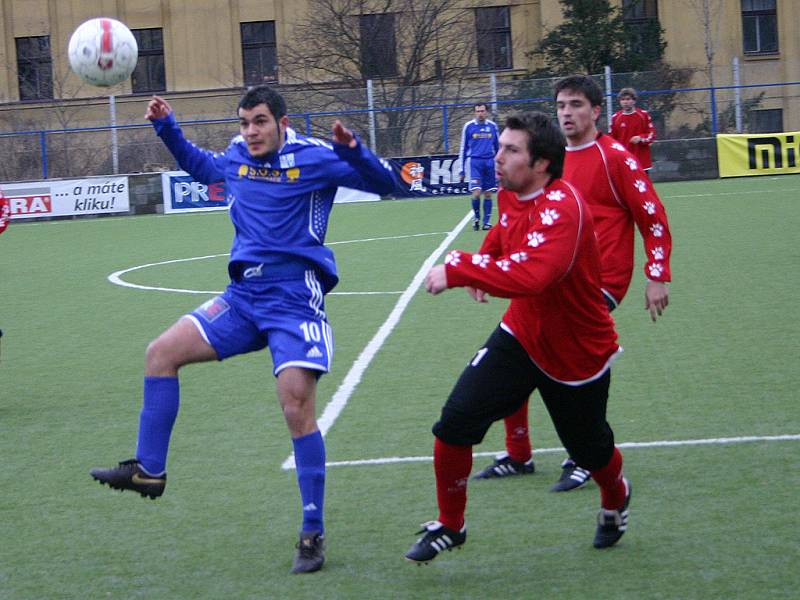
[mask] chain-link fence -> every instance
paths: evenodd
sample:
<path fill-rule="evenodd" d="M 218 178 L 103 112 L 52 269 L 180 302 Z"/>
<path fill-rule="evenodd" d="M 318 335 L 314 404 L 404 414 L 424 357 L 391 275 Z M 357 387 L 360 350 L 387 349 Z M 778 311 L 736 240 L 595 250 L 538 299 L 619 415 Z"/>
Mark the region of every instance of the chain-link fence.
<path fill-rule="evenodd" d="M 339 117 L 383 156 L 399 156 L 458 153 L 462 126 L 473 117 L 474 102 L 486 102 L 497 120 L 516 110 L 538 110 L 555 115 L 552 92 L 555 79 L 509 79 L 489 78 L 404 88 L 377 81 L 362 89 L 310 88 L 280 88 L 290 109 L 291 126 L 304 134 L 328 139 L 332 121 Z M 608 117 L 617 107 L 616 94 L 621 87 L 633 87 L 639 91 L 638 104 L 652 113 L 659 139 L 688 139 L 706 137 L 719 133 L 785 131 L 800 130 L 800 82 L 758 83 L 758 65 L 747 63 L 741 69 L 734 65 L 706 70 L 674 70 L 640 73 L 608 73 L 595 76 L 607 96 L 598 126 L 605 131 Z M 175 168 L 174 160 L 147 124 L 124 124 L 116 126 L 30 130 L 0 133 L 0 182 L 165 170 Z M 186 136 L 201 147 L 222 151 L 237 132 L 237 120 L 232 117 L 241 89 L 214 92 L 215 107 L 194 110 L 195 119 L 181 121 Z M 192 105 L 192 96 L 184 96 L 180 119 Z"/>

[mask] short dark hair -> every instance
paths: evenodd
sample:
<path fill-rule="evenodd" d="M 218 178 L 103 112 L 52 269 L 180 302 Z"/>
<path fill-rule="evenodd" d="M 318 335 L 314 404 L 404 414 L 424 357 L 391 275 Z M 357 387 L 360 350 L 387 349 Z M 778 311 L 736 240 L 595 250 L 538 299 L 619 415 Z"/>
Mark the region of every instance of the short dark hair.
<path fill-rule="evenodd" d="M 479 102 L 481 101 L 474 103 L 473 108 L 474 109 L 480 106 L 482 106 L 488 110 L 488 104 L 485 102 Z"/>
<path fill-rule="evenodd" d="M 547 171 L 554 179 L 562 176 L 566 142 L 564 135 L 559 128 L 548 115 L 538 111 L 527 111 L 513 114 L 505 119 L 505 128 L 525 131 L 528 135 L 528 143 L 527 148 L 529 152 L 531 166 L 537 158 L 543 158 L 549 160 Z"/>
<path fill-rule="evenodd" d="M 260 85 L 249 88 L 241 98 L 239 102 L 238 109 L 250 110 L 261 104 L 265 104 L 269 109 L 272 115 L 276 121 L 287 114 L 287 110 L 285 101 L 281 94 L 269 86 L 265 85 Z"/>
<path fill-rule="evenodd" d="M 592 106 L 601 106 L 603 101 L 603 92 L 599 86 L 592 77 L 584 75 L 573 75 L 564 78 L 557 82 L 554 89 L 554 101 L 562 90 L 567 90 L 583 94 L 588 100 Z"/>
<path fill-rule="evenodd" d="M 630 87 L 624 87 L 619 91 L 618 95 L 618 99 L 620 99 L 627 96 L 635 100 L 637 99 L 637 94 L 634 88 Z"/>

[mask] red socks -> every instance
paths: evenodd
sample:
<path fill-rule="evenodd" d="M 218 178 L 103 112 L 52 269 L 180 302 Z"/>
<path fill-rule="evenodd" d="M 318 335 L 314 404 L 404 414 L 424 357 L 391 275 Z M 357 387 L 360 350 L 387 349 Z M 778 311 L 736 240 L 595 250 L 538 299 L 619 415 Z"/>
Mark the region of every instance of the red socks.
<path fill-rule="evenodd" d="M 452 445 L 435 438 L 434 451 L 434 468 L 436 477 L 437 499 L 439 510 L 438 520 L 447 528 L 458 531 L 463 527 L 467 496 L 467 482 L 472 466 L 472 447 Z"/>
<path fill-rule="evenodd" d="M 532 449 L 529 436 L 528 417 L 528 400 L 526 400 L 519 410 L 504 419 L 506 434 L 506 449 L 511 459 L 517 462 L 525 463 L 532 457 Z"/>
<path fill-rule="evenodd" d="M 615 447 L 611 458 L 607 465 L 598 470 L 591 472 L 591 476 L 597 483 L 600 488 L 601 494 L 601 507 L 608 510 L 618 510 L 622 508 L 624 504 L 626 493 L 626 487 L 623 481 L 623 475 L 622 470 L 623 458 L 621 452 Z"/>

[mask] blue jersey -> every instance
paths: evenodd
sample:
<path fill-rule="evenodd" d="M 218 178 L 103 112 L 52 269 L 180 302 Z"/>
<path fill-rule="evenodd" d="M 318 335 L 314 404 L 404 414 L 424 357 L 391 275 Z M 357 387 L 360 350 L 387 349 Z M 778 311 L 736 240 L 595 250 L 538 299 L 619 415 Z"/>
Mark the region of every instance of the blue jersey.
<path fill-rule="evenodd" d="M 329 217 L 337 187 L 342 186 L 380 194 L 390 193 L 394 188 L 394 178 L 390 166 L 359 143 L 353 148 L 299 135 L 293 129 L 287 128 L 284 143 L 278 151 L 262 157 L 252 157 L 241 135 L 235 138 L 223 153 L 215 153 L 199 148 L 185 138 L 172 113 L 167 118 L 152 120 L 156 131 L 183 169 L 200 182 L 208 184 L 225 180 L 230 214 L 235 230 L 229 265 L 232 277 L 239 265 L 258 264 L 268 273 L 293 275 L 311 267 L 318 273 L 326 294 L 337 284 L 338 278 L 334 255 L 324 244 Z"/>
<path fill-rule="evenodd" d="M 465 163 L 468 158 L 493 159 L 499 148 L 499 137 L 497 125 L 492 121 L 488 119 L 481 123 L 478 120 L 474 119 L 469 121 L 463 126 L 461 144 L 459 157 L 461 161 L 461 173 L 465 173 Z"/>

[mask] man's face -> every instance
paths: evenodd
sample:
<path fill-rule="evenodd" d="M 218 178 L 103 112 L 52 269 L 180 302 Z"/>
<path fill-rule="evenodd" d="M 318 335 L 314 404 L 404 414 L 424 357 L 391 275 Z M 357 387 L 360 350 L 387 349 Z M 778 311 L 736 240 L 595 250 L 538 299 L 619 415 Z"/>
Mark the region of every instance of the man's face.
<path fill-rule="evenodd" d="M 482 122 L 486 120 L 488 113 L 487 109 L 485 105 L 479 105 L 474 108 L 475 117 L 478 121 Z"/>
<path fill-rule="evenodd" d="M 506 128 L 499 137 L 499 149 L 495 157 L 495 166 L 496 176 L 500 184 L 506 189 L 517 192 L 528 193 L 536 190 L 530 188 L 534 185 L 535 173 L 531 164 L 531 158 L 528 148 L 529 135 L 526 131 Z"/>
<path fill-rule="evenodd" d="M 570 146 L 580 145 L 592 140 L 596 135 L 596 121 L 599 116 L 601 108 L 600 106 L 592 106 L 588 99 L 583 93 L 567 89 L 558 92 L 556 100 L 558 122 Z"/>
<path fill-rule="evenodd" d="M 636 104 L 636 100 L 632 97 L 627 95 L 619 98 L 619 102 L 622 109 L 625 113 L 629 113 L 633 112 Z"/>
<path fill-rule="evenodd" d="M 250 154 L 255 157 L 261 157 L 275 152 L 280 148 L 289 119 L 285 115 L 277 122 L 266 104 L 259 104 L 251 109 L 240 108 L 238 112 L 240 120 L 240 132 L 246 143 Z"/>

